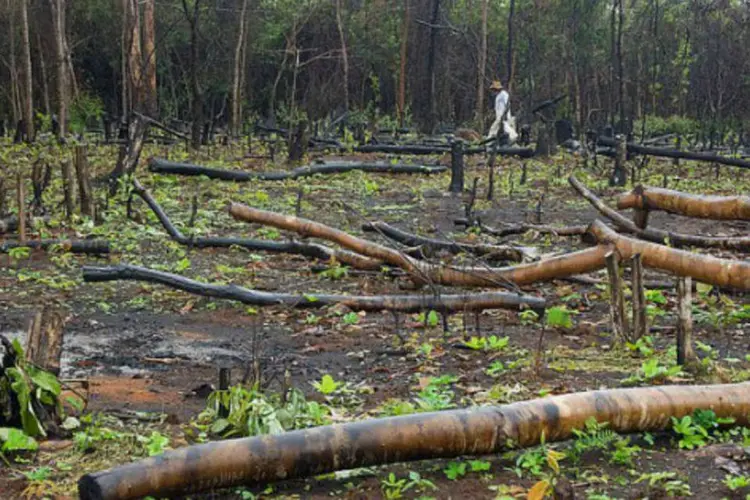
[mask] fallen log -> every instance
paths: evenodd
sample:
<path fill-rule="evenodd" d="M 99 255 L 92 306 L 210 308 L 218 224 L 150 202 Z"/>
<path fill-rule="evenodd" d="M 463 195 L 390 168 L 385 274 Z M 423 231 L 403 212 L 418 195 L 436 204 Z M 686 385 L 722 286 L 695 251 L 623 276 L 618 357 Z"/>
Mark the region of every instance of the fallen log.
<path fill-rule="evenodd" d="M 691 160 L 709 162 L 738 167 L 743 168 L 750 168 L 750 161 L 718 155 L 713 153 L 684 151 L 675 149 L 665 148 L 660 148 L 632 143 L 627 143 L 627 149 L 628 153 L 632 153 L 650 156 Z M 616 147 L 616 140 L 600 136 L 597 140 L 597 145 L 608 147 Z"/>
<path fill-rule="evenodd" d="M 322 260 L 339 262 L 361 270 L 380 270 L 383 266 L 382 262 L 343 250 L 329 248 L 323 245 L 312 243 L 304 243 L 292 241 L 284 242 L 226 237 L 213 237 L 207 238 L 187 237 L 174 226 L 162 208 L 148 191 L 142 186 L 138 180 L 134 178 L 133 185 L 133 191 L 148 205 L 171 238 L 179 244 L 196 248 L 222 248 L 239 247 L 254 251 L 295 254 Z"/>
<path fill-rule="evenodd" d="M 441 146 L 413 145 L 397 145 L 376 144 L 372 145 L 364 145 L 355 147 L 354 151 L 362 153 L 381 153 L 407 155 L 438 155 L 449 154 L 451 151 L 450 145 Z M 534 151 L 532 148 L 520 147 L 498 147 L 496 151 L 496 155 L 509 156 L 518 156 L 524 158 L 529 158 L 534 156 Z M 482 147 L 476 147 L 472 148 L 468 148 L 463 152 L 466 154 L 482 154 L 486 153 L 486 148 Z"/>
<path fill-rule="evenodd" d="M 434 174 L 446 172 L 448 168 L 444 166 L 433 166 L 381 163 L 333 162 L 324 164 L 300 167 L 286 172 L 248 172 L 233 170 L 219 169 L 185 163 L 177 163 L 153 157 L 149 162 L 149 170 L 154 173 L 193 176 L 205 176 L 212 179 L 226 180 L 237 182 L 247 182 L 255 180 L 272 181 L 280 181 L 318 175 L 336 174 L 354 171 L 362 171 L 370 173 Z"/>
<path fill-rule="evenodd" d="M 305 477 L 342 470 L 393 463 L 471 455 L 497 454 L 512 449 L 569 439 L 575 430 L 584 429 L 587 418 L 609 423 L 609 429 L 618 433 L 651 432 L 668 429 L 674 418 L 691 415 L 697 410 L 711 410 L 720 418 L 734 418 L 737 425 L 747 425 L 750 412 L 750 383 L 707 386 L 671 386 L 595 391 L 557 396 L 510 404 L 376 419 L 321 427 L 278 434 L 215 442 L 191 446 L 107 470 L 82 476 L 78 483 L 80 498 L 84 500 L 123 500 L 148 496 L 160 497 L 173 496 L 241 485 L 246 486 Z"/>
<path fill-rule="evenodd" d="M 570 176 L 569 182 L 579 194 L 592 204 L 598 211 L 609 219 L 621 230 L 635 235 L 644 240 L 662 244 L 667 242 L 676 247 L 688 246 L 742 250 L 750 250 L 750 237 L 707 237 L 673 232 L 650 228 L 641 229 L 633 222 L 609 207 L 589 190 L 578 180 L 574 176 Z"/>
<path fill-rule="evenodd" d="M 530 256 L 522 248 L 506 246 L 479 244 L 472 244 L 429 238 L 403 231 L 384 222 L 374 222 L 363 224 L 362 229 L 368 232 L 376 232 L 406 246 L 418 246 L 426 253 L 433 253 L 441 251 L 446 251 L 454 254 L 465 253 L 480 256 L 488 256 L 498 260 L 522 261 Z"/>
<path fill-rule="evenodd" d="M 638 186 L 632 192 L 623 194 L 617 200 L 618 209 L 658 210 L 690 217 L 719 220 L 750 220 L 750 197 L 744 196 L 718 196 L 696 195 L 668 189 Z"/>
<path fill-rule="evenodd" d="M 515 266 L 499 268 L 483 267 L 455 267 L 436 265 L 417 260 L 401 252 L 367 240 L 362 239 L 326 225 L 306 219 L 289 216 L 253 208 L 237 203 L 230 203 L 229 213 L 238 220 L 266 225 L 289 231 L 293 231 L 303 236 L 325 239 L 355 252 L 402 269 L 418 284 L 431 283 L 456 286 L 518 286 L 595 271 L 602 268 L 604 264 L 604 256 L 609 249 L 603 245 L 531 263 Z"/>
<path fill-rule="evenodd" d="M 544 299 L 526 295 L 502 292 L 489 292 L 470 294 L 443 295 L 439 294 L 371 296 L 357 296 L 322 294 L 293 294 L 264 292 L 233 285 L 218 285 L 200 282 L 177 275 L 136 266 L 123 264 L 109 267 L 83 267 L 83 277 L 85 282 L 97 282 L 121 280 L 143 281 L 160 284 L 173 288 L 202 296 L 234 300 L 250 305 L 263 306 L 283 305 L 298 308 L 320 308 L 333 305 L 344 305 L 354 310 L 377 311 L 387 310 L 402 312 L 415 312 L 431 310 L 450 312 L 469 310 L 502 309 L 520 310 L 527 309 L 543 311 L 545 307 Z"/>
<path fill-rule="evenodd" d="M 511 235 L 522 234 L 530 231 L 534 231 L 543 234 L 551 234 L 557 236 L 581 236 L 586 234 L 587 230 L 587 225 L 567 226 L 558 227 L 554 226 L 523 223 L 519 224 L 503 224 L 503 228 L 494 228 L 478 222 L 470 221 L 465 218 L 454 219 L 454 224 L 469 227 L 479 227 L 481 231 L 499 237 L 503 237 Z"/>
<path fill-rule="evenodd" d="M 627 260 L 640 253 L 644 267 L 666 271 L 678 276 L 689 277 L 708 284 L 742 290 L 750 290 L 750 263 L 742 260 L 735 260 L 723 259 L 707 255 L 698 254 L 624 236 L 614 231 L 597 219 L 589 228 L 590 233 L 596 238 L 600 245 L 611 245 L 615 247 L 621 259 Z"/>
<path fill-rule="evenodd" d="M 33 249 L 48 250 L 54 247 L 59 249 L 64 252 L 99 255 L 104 254 L 108 254 L 110 251 L 109 242 L 100 240 L 28 240 L 24 242 L 12 241 L 7 241 L 0 243 L 0 253 L 8 253 L 11 249 L 25 247 Z"/>

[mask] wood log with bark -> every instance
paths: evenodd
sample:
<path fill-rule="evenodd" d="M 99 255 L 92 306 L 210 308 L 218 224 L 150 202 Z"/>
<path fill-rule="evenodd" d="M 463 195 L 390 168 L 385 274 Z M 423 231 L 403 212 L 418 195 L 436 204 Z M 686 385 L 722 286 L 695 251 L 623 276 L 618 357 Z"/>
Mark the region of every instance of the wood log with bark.
<path fill-rule="evenodd" d="M 555 236 L 584 236 L 587 232 L 587 225 L 567 226 L 557 226 L 522 223 L 503 223 L 502 228 L 497 228 L 488 226 L 478 221 L 470 220 L 466 218 L 454 219 L 454 224 L 461 226 L 472 227 L 478 227 L 481 231 L 494 236 L 500 237 L 504 237 L 533 231 L 542 234 L 551 234 Z"/>
<path fill-rule="evenodd" d="M 636 224 L 608 206 L 588 189 L 575 177 L 571 175 L 569 182 L 573 188 L 603 215 L 609 219 L 621 230 L 635 235 L 642 239 L 658 243 L 668 243 L 677 247 L 691 246 L 713 248 L 721 248 L 739 250 L 750 250 L 750 237 L 709 237 L 679 233 L 651 228 L 640 229 Z"/>
<path fill-rule="evenodd" d="M 57 248 L 65 252 L 99 255 L 107 254 L 111 251 L 108 241 L 96 240 L 56 240 L 28 240 L 24 242 L 16 241 L 8 241 L 0 242 L 0 253 L 8 253 L 11 249 L 25 247 L 37 250 L 49 250 L 52 248 Z"/>
<path fill-rule="evenodd" d="M 477 256 L 490 258 L 494 260 L 515 261 L 528 260 L 532 257 L 529 252 L 520 247 L 480 244 L 472 244 L 429 238 L 406 232 L 383 222 L 371 222 L 363 225 L 362 229 L 367 232 L 373 232 L 378 233 L 406 246 L 417 247 L 425 255 L 430 255 L 442 251 L 449 252 L 453 254 L 467 253 Z"/>
<path fill-rule="evenodd" d="M 206 443 L 166 452 L 162 455 L 83 476 L 77 484 L 81 500 L 122 500 L 152 496 L 158 497 L 173 496 L 241 485 L 246 486 L 305 477 L 347 469 L 421 460 L 497 454 L 508 450 L 570 439 L 574 430 L 585 429 L 587 420 L 592 418 L 618 433 L 653 432 L 670 428 L 673 419 L 691 415 L 697 410 L 711 410 L 720 418 L 734 418 L 736 425 L 747 425 L 750 421 L 750 383 L 708 386 L 670 386 L 594 391 L 549 397 L 506 405 L 418 414 L 333 425 L 270 435 Z"/>
<path fill-rule="evenodd" d="M 306 219 L 253 208 L 237 203 L 230 203 L 229 213 L 238 220 L 266 225 L 297 233 L 303 236 L 326 239 L 358 253 L 402 269 L 418 284 L 430 283 L 457 286 L 495 286 L 514 287 L 593 271 L 603 268 L 607 247 L 601 246 L 587 249 L 547 259 L 542 261 L 515 266 L 499 268 L 483 267 L 457 267 L 437 265 L 417 260 L 403 253 L 376 243 L 356 237 L 332 227 Z"/>
<path fill-rule="evenodd" d="M 685 151 L 674 149 L 649 146 L 632 143 L 627 143 L 627 149 L 628 153 L 669 158 L 674 158 L 708 162 L 743 168 L 750 168 L 750 161 L 714 154 L 716 153 Z M 616 147 L 617 141 L 614 139 L 601 136 L 597 139 L 598 145 L 606 147 Z"/>
<path fill-rule="evenodd" d="M 306 166 L 283 172 L 248 172 L 237 170 L 216 169 L 187 163 L 177 163 L 153 157 L 149 162 L 149 170 L 154 173 L 193 176 L 205 176 L 209 178 L 239 182 L 247 182 L 255 180 L 280 181 L 318 175 L 336 174 L 354 171 L 361 171 L 373 173 L 431 174 L 443 173 L 449 169 L 443 166 L 433 166 L 402 164 L 350 162 L 334 162 L 317 165 Z"/>
<path fill-rule="evenodd" d="M 402 312 L 415 312 L 433 310 L 444 312 L 451 312 L 469 310 L 504 309 L 518 310 L 527 309 L 543 311 L 545 307 L 544 299 L 532 296 L 505 292 L 489 292 L 470 294 L 458 294 L 448 295 L 429 293 L 418 295 L 357 296 L 320 294 L 294 294 L 259 291 L 234 285 L 218 285 L 200 282 L 177 275 L 136 266 L 123 264 L 109 267 L 93 267 L 87 266 L 83 268 L 83 277 L 86 282 L 97 282 L 123 280 L 142 281 L 159 284 L 198 295 L 239 301 L 245 304 L 260 306 L 282 305 L 297 308 L 320 308 L 333 305 L 344 305 L 354 310 L 377 311 L 387 310 Z"/>
<path fill-rule="evenodd" d="M 134 178 L 133 185 L 133 191 L 148 205 L 171 238 L 179 244 L 196 248 L 222 248 L 239 247 L 254 251 L 263 251 L 275 253 L 285 253 L 301 255 L 311 258 L 334 262 L 339 262 L 357 269 L 376 271 L 382 269 L 383 263 L 352 252 L 338 249 L 332 249 L 323 245 L 307 242 L 303 243 L 294 241 L 282 242 L 241 238 L 223 237 L 210 237 L 206 238 L 192 237 L 187 237 L 175 227 L 162 208 L 148 191 Z"/>
<path fill-rule="evenodd" d="M 750 220 L 750 197 L 744 196 L 712 196 L 698 195 L 662 188 L 637 186 L 632 192 L 621 195 L 617 201 L 618 209 L 658 210 L 689 217 L 720 220 Z"/>

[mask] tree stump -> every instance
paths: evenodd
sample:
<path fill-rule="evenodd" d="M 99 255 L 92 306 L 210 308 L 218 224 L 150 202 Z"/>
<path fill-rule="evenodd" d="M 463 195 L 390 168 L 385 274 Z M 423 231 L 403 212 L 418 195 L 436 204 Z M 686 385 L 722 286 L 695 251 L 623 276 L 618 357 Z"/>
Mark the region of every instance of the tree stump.
<path fill-rule="evenodd" d="M 625 313 L 625 306 L 622 282 L 619 272 L 619 266 L 618 257 L 615 252 L 609 252 L 605 257 L 606 264 L 609 280 L 610 304 L 610 313 L 613 335 L 615 342 L 621 342 L 629 338 L 627 317 Z"/>
<path fill-rule="evenodd" d="M 642 259 L 640 254 L 635 254 L 631 260 L 632 284 L 632 300 L 633 322 L 633 329 L 630 341 L 634 343 L 639 339 L 647 335 L 648 331 L 645 292 L 643 281 L 643 266 Z"/>
<path fill-rule="evenodd" d="M 451 149 L 451 180 L 449 190 L 452 193 L 461 193 L 464 189 L 464 148 L 463 141 L 459 139 L 453 142 Z"/>
<path fill-rule="evenodd" d="M 63 332 L 67 317 L 63 311 L 45 307 L 42 311 L 36 313 L 30 324 L 28 332 L 25 353 L 27 360 L 37 366 L 57 376 L 60 372 L 60 362 L 63 343 Z"/>
<path fill-rule="evenodd" d="M 75 147 L 75 164 L 77 177 L 78 181 L 81 213 L 92 218 L 95 216 L 95 207 L 91 184 L 91 179 L 88 167 L 87 156 L 87 147 L 80 145 Z"/>

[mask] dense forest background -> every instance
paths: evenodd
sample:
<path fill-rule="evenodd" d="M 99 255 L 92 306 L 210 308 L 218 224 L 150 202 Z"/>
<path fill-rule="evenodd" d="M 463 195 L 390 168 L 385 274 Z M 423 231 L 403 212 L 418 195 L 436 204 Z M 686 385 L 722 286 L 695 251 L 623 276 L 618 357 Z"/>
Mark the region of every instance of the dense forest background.
<path fill-rule="evenodd" d="M 268 123 L 287 124 L 305 115 L 309 121 L 338 116 L 345 111 L 383 126 L 412 125 L 427 133 L 444 124 L 467 124 L 484 129 L 493 112 L 486 88 L 493 79 L 501 79 L 511 92 L 513 110 L 523 120 L 529 120 L 534 104 L 561 95 L 567 96 L 557 108 L 558 117 L 570 118 L 578 131 L 608 123 L 633 123 L 647 116 L 650 130 L 700 128 L 717 132 L 738 131 L 750 120 L 750 2 L 741 0 L 145 0 L 0 0 L 0 116 L 10 127 L 26 116 L 36 116 L 36 128 L 48 128 L 54 113 L 62 134 L 79 130 L 103 116 L 129 116 L 134 110 L 165 119 L 226 125 L 237 134 L 260 117 Z"/>

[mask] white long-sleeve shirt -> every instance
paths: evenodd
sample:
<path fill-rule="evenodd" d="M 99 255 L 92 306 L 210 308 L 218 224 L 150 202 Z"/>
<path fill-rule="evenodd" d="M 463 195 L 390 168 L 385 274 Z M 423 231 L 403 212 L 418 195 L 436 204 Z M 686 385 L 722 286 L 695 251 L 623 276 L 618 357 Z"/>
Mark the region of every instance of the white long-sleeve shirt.
<path fill-rule="evenodd" d="M 490 138 L 495 137 L 500 129 L 502 122 L 503 116 L 506 112 L 506 108 L 508 111 L 506 116 L 506 120 L 510 116 L 509 97 L 509 93 L 505 90 L 501 90 L 495 98 L 495 104 L 496 118 L 487 137 Z"/>

